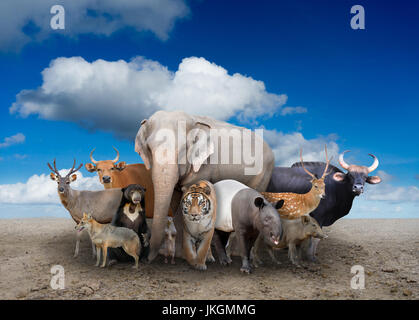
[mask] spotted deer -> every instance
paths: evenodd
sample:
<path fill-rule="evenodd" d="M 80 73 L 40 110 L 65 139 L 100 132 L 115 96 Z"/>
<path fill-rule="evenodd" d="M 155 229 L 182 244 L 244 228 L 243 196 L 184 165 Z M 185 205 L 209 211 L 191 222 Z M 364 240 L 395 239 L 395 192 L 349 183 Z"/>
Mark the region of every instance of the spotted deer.
<path fill-rule="evenodd" d="M 311 182 L 312 186 L 308 193 L 302 194 L 286 192 L 284 193 L 262 192 L 262 194 L 268 202 L 274 203 L 280 200 L 284 200 L 284 204 L 278 211 L 282 219 L 283 218 L 294 219 L 308 214 L 317 208 L 321 200 L 325 195 L 325 184 L 324 180 L 327 174 L 327 170 L 329 166 L 330 160 L 328 160 L 327 149 L 325 145 L 326 165 L 322 175 L 319 179 L 305 168 L 302 156 L 302 148 L 300 151 L 300 158 L 302 167 L 307 174 L 312 177 Z"/>

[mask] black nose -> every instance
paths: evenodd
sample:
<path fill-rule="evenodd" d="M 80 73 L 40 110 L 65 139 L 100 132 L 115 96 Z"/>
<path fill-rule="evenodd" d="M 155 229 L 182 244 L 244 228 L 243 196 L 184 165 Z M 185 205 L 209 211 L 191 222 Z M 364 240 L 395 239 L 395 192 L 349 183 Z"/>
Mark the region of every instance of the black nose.
<path fill-rule="evenodd" d="M 104 183 L 109 183 L 111 180 L 112 179 L 108 176 L 104 176 L 102 179 Z"/>
<path fill-rule="evenodd" d="M 354 186 L 353 184 L 353 192 L 355 192 L 359 193 L 363 192 L 364 186 L 359 184 L 355 184 Z"/>
<path fill-rule="evenodd" d="M 64 188 L 63 187 L 59 187 L 58 191 L 59 190 L 61 192 L 65 191 L 64 190 Z"/>

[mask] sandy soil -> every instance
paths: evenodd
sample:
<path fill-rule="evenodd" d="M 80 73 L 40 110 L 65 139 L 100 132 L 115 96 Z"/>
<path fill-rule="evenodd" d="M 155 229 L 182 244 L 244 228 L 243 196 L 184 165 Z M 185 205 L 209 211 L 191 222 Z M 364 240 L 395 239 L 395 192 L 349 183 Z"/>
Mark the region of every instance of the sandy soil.
<path fill-rule="evenodd" d="M 75 242 L 73 221 L 69 219 L 21 219 L 17 220 L 0 220 L 0 299 L 7 299 L 419 299 L 419 219 L 405 220 L 356 220 L 344 219 L 325 229 L 330 238 L 320 242 L 318 254 L 319 263 L 307 263 L 301 268 L 294 267 L 288 261 L 285 251 L 279 254 L 282 264 L 278 266 L 272 263 L 266 253 L 261 255 L 266 263 L 249 276 L 240 273 L 240 257 L 234 257 L 231 267 L 222 267 L 218 263 L 210 264 L 205 272 L 193 271 L 183 259 L 176 259 L 176 265 L 165 265 L 161 256 L 152 265 L 141 264 L 138 271 L 132 269 L 130 264 L 117 264 L 105 269 L 95 268 L 87 233 L 80 247 L 80 255 L 77 259 L 72 258 Z M 51 267 L 58 264 L 65 268 L 65 290 L 54 290 L 50 287 Z M 365 290 L 351 290 L 350 281 L 354 275 L 350 272 L 352 265 L 362 265 L 365 269 Z"/>

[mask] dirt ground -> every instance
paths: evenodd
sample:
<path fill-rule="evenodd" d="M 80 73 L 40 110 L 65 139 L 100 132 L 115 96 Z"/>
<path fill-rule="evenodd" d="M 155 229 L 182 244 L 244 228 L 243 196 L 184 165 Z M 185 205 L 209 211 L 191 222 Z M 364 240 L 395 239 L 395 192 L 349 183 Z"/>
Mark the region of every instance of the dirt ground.
<path fill-rule="evenodd" d="M 206 272 L 192 270 L 183 259 L 176 259 L 176 265 L 165 264 L 161 256 L 151 264 L 140 264 L 139 270 L 132 269 L 130 264 L 117 264 L 105 269 L 95 268 L 87 233 L 82 239 L 79 258 L 73 259 L 75 240 L 74 222 L 69 219 L 44 219 L 0 220 L 0 299 L 419 299 L 419 219 L 391 220 L 362 220 L 342 219 L 324 230 L 330 236 L 319 244 L 318 263 L 306 263 L 300 268 L 292 266 L 288 261 L 286 251 L 278 253 L 282 265 L 273 265 L 265 251 L 262 256 L 265 263 L 250 275 L 241 274 L 239 270 L 241 262 L 239 257 L 234 257 L 231 267 L 223 267 L 217 263 L 209 264 Z M 55 265 L 63 265 L 65 273 L 65 290 L 54 290 L 50 287 L 51 269 Z M 352 265 L 362 265 L 365 271 L 365 290 L 351 290 Z"/>

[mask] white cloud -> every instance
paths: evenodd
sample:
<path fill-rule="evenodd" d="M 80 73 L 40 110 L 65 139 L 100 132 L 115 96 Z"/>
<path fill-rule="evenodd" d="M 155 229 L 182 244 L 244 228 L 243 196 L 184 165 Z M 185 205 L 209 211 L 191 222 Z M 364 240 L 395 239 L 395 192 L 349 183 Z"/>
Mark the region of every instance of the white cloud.
<path fill-rule="evenodd" d="M 17 113 L 24 118 L 35 113 L 42 119 L 73 121 L 91 129 L 99 129 L 114 132 L 117 136 L 133 139 L 139 127 L 139 122 L 159 110 L 173 110 L 180 109 L 192 114 L 207 115 L 223 121 L 235 116 L 243 121 L 265 115 L 271 115 L 280 109 L 286 102 L 288 96 L 274 94 L 267 92 L 264 83 L 237 73 L 231 75 L 223 68 L 202 58 L 192 57 L 183 59 L 176 72 L 172 72 L 158 62 L 137 57 L 129 62 L 122 60 L 112 62 L 99 60 L 90 63 L 80 57 L 58 58 L 52 61 L 49 67 L 42 71 L 43 85 L 35 90 L 22 90 L 17 96 L 17 100 L 10 109 L 10 113 Z"/>
<path fill-rule="evenodd" d="M 338 159 L 339 148 L 336 142 L 337 136 L 333 135 L 311 139 L 305 139 L 302 133 L 298 132 L 287 134 L 274 130 L 270 130 L 264 129 L 264 138 L 271 147 L 274 153 L 277 166 L 290 166 L 294 163 L 300 161 L 300 148 L 303 148 L 303 161 L 318 161 L 325 162 L 325 156 L 324 147 L 327 143 L 328 156 L 330 160 L 333 156 L 332 164 Z"/>
<path fill-rule="evenodd" d="M 284 115 L 300 114 L 307 113 L 307 108 L 299 106 L 295 107 L 289 107 L 289 106 L 281 109 L 281 115 L 286 116 Z"/>
<path fill-rule="evenodd" d="M 395 176 L 392 175 L 382 170 L 378 170 L 377 173 L 378 176 L 382 179 L 382 183 L 386 183 L 392 181 L 396 179 Z"/>
<path fill-rule="evenodd" d="M 9 137 L 4 138 L 3 142 L 0 143 L 0 148 L 5 148 L 11 146 L 11 145 L 20 144 L 24 143 L 26 138 L 22 133 L 18 133 L 14 135 Z"/>
<path fill-rule="evenodd" d="M 410 201 L 404 202 L 397 204 L 389 201 L 367 200 L 364 196 L 360 196 L 355 199 L 351 210 L 349 214 L 344 217 L 351 218 L 395 218 L 419 218 L 419 206 L 418 202 L 414 202 Z M 370 189 L 374 189 L 373 185 Z"/>
<path fill-rule="evenodd" d="M 419 201 L 419 188 L 415 186 L 395 186 L 391 184 L 387 183 L 383 182 L 370 188 L 369 189 L 367 194 L 365 195 L 367 200 L 386 201 L 400 202 L 409 201 Z"/>
<path fill-rule="evenodd" d="M 41 204 L 45 205 L 58 204 L 60 203 L 57 191 L 57 183 L 51 180 L 49 176 L 44 174 L 38 175 L 34 174 L 24 183 L 8 184 L 0 185 L 0 204 L 17 204 L 21 205 L 26 204 Z M 71 188 L 82 190 L 102 190 L 103 186 L 99 182 L 97 177 L 83 177 L 82 172 L 77 172 L 77 180 L 71 184 Z M 64 169 L 59 171 L 62 176 L 67 174 L 68 170 Z M 29 206 L 27 210 L 31 210 Z"/>
<path fill-rule="evenodd" d="M 184 17 L 189 13 L 189 9 L 183 0 L 104 0 L 100 1 L 94 0 L 62 0 L 58 1 L 52 0 L 35 1 L 31 0 L 1 0 L 0 5 L 0 50 L 9 50 L 16 51 L 31 41 L 41 41 L 54 34 L 62 34 L 75 37 L 81 34 L 92 33 L 98 35 L 109 35 L 126 27 L 130 27 L 137 31 L 150 31 L 163 40 L 168 39 L 168 34 L 173 27 L 176 20 Z M 65 30 L 51 30 L 50 21 L 53 16 L 50 12 L 51 6 L 61 4 L 65 10 Z M 27 32 L 30 28 L 33 32 Z"/>
<path fill-rule="evenodd" d="M 18 160 L 23 160 L 27 158 L 29 156 L 26 154 L 14 154 L 13 156 Z"/>

